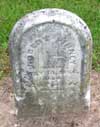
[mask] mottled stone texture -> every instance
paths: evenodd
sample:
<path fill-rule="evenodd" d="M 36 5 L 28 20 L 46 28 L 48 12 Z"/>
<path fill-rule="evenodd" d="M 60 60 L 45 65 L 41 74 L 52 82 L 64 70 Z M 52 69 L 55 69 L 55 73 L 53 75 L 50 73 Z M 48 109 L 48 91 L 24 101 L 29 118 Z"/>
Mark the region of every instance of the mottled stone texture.
<path fill-rule="evenodd" d="M 12 31 L 10 37 L 10 41 L 9 45 L 10 49 L 10 55 L 11 59 L 12 71 L 14 85 L 14 89 L 16 104 L 18 111 L 18 116 L 19 118 L 45 115 L 53 113 L 60 113 L 72 111 L 77 111 L 82 110 L 90 106 L 90 81 L 91 59 L 92 41 L 90 32 L 86 24 L 79 17 L 72 13 L 61 9 L 42 9 L 44 10 L 35 11 L 27 15 L 17 22 Z"/>

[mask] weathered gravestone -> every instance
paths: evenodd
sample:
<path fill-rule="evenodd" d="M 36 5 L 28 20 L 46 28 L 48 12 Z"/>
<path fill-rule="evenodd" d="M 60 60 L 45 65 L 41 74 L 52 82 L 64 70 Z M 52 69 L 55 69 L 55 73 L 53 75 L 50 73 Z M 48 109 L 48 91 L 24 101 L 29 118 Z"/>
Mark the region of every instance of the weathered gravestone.
<path fill-rule="evenodd" d="M 13 71 L 12 70 L 14 85 L 14 89 L 16 104 L 18 111 L 18 115 L 20 118 L 23 117 L 40 116 L 44 114 L 46 115 L 52 113 L 60 113 L 65 112 L 82 110 L 88 108 L 90 105 L 90 79 L 91 61 L 91 57 L 92 41 L 90 32 L 86 24 L 79 17 L 72 13 L 61 9 L 42 9 L 44 10 L 35 11 L 27 15 L 17 22 L 12 31 L 10 37 L 10 51 L 11 63 Z"/>

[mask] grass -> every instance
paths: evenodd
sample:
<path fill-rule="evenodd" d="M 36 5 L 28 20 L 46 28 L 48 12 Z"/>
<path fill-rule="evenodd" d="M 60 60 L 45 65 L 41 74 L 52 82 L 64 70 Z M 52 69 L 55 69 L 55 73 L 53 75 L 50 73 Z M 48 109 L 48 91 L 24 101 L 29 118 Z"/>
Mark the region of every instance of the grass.
<path fill-rule="evenodd" d="M 6 47 L 7 49 L 8 43 L 9 35 L 13 27 L 16 22 L 17 21 L 23 16 L 28 13 L 38 9 L 45 8 L 62 8 L 68 10 L 77 14 L 78 15 L 86 22 L 90 29 L 93 37 L 93 69 L 100 71 L 100 0 L 0 0 L 0 48 L 3 48 L 5 52 Z M 3 58 L 3 57 L 1 58 L 2 60 Z M 2 70 L 2 69 L 0 70 L 1 72 Z M 0 53 L 2 54 L 3 52 Z M 0 56 L 1 57 L 1 55 Z"/>

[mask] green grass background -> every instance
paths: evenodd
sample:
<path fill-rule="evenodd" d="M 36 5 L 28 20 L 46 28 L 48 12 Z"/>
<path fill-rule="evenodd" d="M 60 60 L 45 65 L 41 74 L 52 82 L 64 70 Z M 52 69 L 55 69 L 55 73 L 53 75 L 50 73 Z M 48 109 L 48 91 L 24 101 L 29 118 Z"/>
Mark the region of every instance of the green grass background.
<path fill-rule="evenodd" d="M 90 29 L 92 34 L 93 40 L 93 69 L 100 71 L 100 0 L 0 0 L 0 56 L 1 62 L 4 58 L 4 55 L 8 55 L 9 56 L 6 52 L 6 47 L 7 49 L 8 43 L 9 35 L 15 23 L 23 16 L 28 13 L 38 9 L 47 8 L 62 8 L 70 11 L 75 13 L 79 16 L 86 22 Z M 0 72 L 2 71 L 3 74 L 2 66 L 3 62 L 2 62 L 1 63 L 1 68 Z M 8 64 L 10 63 L 7 60 Z M 6 66 L 8 65 L 3 64 Z M 3 56 L 3 52 L 4 54 Z"/>

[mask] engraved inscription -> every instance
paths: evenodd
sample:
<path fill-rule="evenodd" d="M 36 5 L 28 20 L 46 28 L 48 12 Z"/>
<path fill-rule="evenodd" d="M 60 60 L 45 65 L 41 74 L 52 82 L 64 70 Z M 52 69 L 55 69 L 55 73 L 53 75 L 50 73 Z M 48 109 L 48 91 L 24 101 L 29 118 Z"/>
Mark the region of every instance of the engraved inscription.
<path fill-rule="evenodd" d="M 78 36 L 72 29 L 67 26 L 57 23 L 45 23 L 47 24 L 39 25 L 36 27 L 31 28 L 30 30 L 26 32 L 22 39 L 21 47 L 22 45 L 22 48 L 24 44 L 24 50 L 23 47 L 21 51 L 22 56 L 21 57 L 22 61 L 23 61 L 21 66 L 22 72 L 22 81 L 27 82 L 27 84 L 30 84 L 32 88 L 37 90 L 38 91 L 46 91 L 50 93 L 51 92 L 57 92 L 62 94 L 62 89 L 63 91 L 63 95 L 67 88 L 69 91 L 73 86 L 73 89 L 78 89 L 77 91 L 79 90 L 81 81 L 81 77 L 80 73 L 81 67 L 81 51 L 79 43 Z M 56 93 L 56 99 L 58 95 Z M 27 87 L 25 87 L 26 89 L 27 91 Z M 78 91 L 77 94 L 79 94 Z"/>

